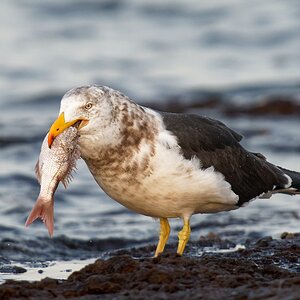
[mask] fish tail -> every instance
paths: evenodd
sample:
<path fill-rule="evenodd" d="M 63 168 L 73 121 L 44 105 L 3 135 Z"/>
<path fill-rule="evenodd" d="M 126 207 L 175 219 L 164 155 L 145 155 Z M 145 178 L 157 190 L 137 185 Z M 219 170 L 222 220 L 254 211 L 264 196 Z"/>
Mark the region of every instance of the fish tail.
<path fill-rule="evenodd" d="M 50 236 L 51 237 L 53 236 L 54 226 L 54 202 L 52 198 L 51 201 L 40 196 L 39 196 L 26 221 L 25 225 L 26 227 L 33 223 L 36 219 L 41 218 L 44 223 L 47 229 Z"/>

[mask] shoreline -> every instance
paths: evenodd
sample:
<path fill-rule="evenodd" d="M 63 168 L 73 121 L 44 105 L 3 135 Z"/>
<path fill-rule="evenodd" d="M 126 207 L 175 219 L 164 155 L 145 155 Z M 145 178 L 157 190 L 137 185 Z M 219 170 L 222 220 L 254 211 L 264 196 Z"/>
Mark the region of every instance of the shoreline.
<path fill-rule="evenodd" d="M 299 299 L 300 285 L 300 233 L 283 233 L 280 240 L 267 237 L 256 240 L 248 240 L 244 247 L 238 247 L 234 242 L 223 239 L 214 234 L 210 234 L 188 244 L 186 253 L 181 257 L 174 253 L 176 246 L 175 242 L 167 246 L 165 253 L 157 258 L 144 256 L 153 253 L 155 245 L 111 251 L 109 259 L 99 259 L 80 270 L 74 272 L 65 280 L 46 278 L 40 281 L 32 282 L 8 280 L 0 286 L 0 299 L 49 299 L 59 297 L 63 299 L 126 299 L 154 298 L 159 299 L 264 299 L 287 299 Z M 219 251 L 234 249 L 235 246 L 237 251 Z"/>

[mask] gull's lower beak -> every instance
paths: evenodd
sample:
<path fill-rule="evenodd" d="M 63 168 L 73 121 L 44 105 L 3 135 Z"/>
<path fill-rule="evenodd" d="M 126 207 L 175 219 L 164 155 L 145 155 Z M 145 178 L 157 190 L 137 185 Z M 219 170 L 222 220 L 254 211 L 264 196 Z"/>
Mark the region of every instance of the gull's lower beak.
<path fill-rule="evenodd" d="M 48 145 L 50 149 L 55 138 L 61 133 L 68 128 L 76 123 L 76 122 L 81 121 L 78 128 L 79 129 L 88 123 L 86 122 L 88 121 L 81 119 L 76 119 L 72 121 L 68 122 L 65 122 L 65 120 L 64 113 L 61 113 L 60 115 L 50 128 L 48 136 Z"/>

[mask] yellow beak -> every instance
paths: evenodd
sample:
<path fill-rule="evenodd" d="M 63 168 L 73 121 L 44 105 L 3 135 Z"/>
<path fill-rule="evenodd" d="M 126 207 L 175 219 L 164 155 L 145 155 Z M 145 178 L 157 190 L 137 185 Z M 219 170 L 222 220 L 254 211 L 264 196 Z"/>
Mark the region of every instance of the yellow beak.
<path fill-rule="evenodd" d="M 65 122 L 65 120 L 64 113 L 61 113 L 60 115 L 50 128 L 48 136 L 48 145 L 50 149 L 55 138 L 61 133 L 68 128 L 76 123 L 76 122 L 81 121 L 81 122 L 78 128 L 79 129 L 86 125 L 88 121 L 86 120 L 80 119 L 76 119 L 72 121 L 68 122 Z"/>

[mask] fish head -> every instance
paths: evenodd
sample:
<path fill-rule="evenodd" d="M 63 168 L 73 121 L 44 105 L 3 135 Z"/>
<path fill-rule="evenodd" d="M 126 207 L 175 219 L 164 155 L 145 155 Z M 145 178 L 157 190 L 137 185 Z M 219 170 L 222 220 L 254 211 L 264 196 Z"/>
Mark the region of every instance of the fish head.
<path fill-rule="evenodd" d="M 64 96 L 61 101 L 60 113 L 58 118 L 52 125 L 49 131 L 48 142 L 50 148 L 55 138 L 71 126 L 76 127 L 80 136 L 90 135 L 94 135 L 108 128 L 114 119 L 114 104 L 110 96 L 110 89 L 105 87 L 95 86 L 86 86 L 69 90 Z"/>

